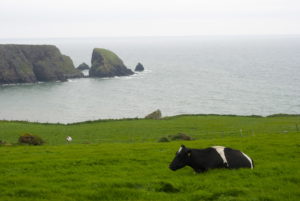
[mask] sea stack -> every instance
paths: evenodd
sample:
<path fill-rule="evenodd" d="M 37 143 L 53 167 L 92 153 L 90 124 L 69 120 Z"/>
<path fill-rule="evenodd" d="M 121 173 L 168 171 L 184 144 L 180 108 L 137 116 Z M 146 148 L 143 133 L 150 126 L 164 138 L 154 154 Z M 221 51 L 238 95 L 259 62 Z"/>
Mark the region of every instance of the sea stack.
<path fill-rule="evenodd" d="M 82 71 L 83 70 L 88 70 L 91 68 L 85 63 L 80 64 L 77 68 L 77 69 Z"/>
<path fill-rule="evenodd" d="M 144 66 L 140 63 L 138 63 L 135 68 L 135 71 L 140 71 L 138 72 L 144 71 Z"/>
<path fill-rule="evenodd" d="M 64 81 L 69 78 L 83 77 L 83 74 L 79 70 L 75 69 L 74 65 L 70 57 L 61 54 L 58 48 L 52 45 L 18 45 L 13 44 L 9 45 L 0 45 L 0 84 L 25 83 L 31 83 L 39 81 Z"/>
<path fill-rule="evenodd" d="M 126 76 L 134 74 L 131 70 L 126 67 L 121 59 L 114 53 L 109 50 L 101 48 L 95 48 L 93 51 L 92 55 L 92 59 L 91 61 L 92 65 L 89 72 L 89 76 L 92 77 L 107 77 L 122 76 Z"/>

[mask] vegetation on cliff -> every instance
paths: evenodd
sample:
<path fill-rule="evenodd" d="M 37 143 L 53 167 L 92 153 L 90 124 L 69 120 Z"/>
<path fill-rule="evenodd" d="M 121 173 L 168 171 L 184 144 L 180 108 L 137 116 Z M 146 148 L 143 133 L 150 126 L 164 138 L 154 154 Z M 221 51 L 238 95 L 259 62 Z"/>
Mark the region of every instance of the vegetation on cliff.
<path fill-rule="evenodd" d="M 40 81 L 56 81 L 58 80 L 63 81 L 69 78 L 82 77 L 82 73 L 78 70 L 74 68 L 74 65 L 70 57 L 61 54 L 58 48 L 52 45 L 0 45 L 0 84 L 21 83 L 28 83 Z"/>
<path fill-rule="evenodd" d="M 126 67 L 121 59 L 114 53 L 106 49 L 100 48 L 96 48 L 93 50 L 91 64 L 92 62 L 91 70 L 90 68 L 89 75 L 92 77 L 105 77 L 122 76 L 126 76 L 134 74 L 131 70 Z"/>

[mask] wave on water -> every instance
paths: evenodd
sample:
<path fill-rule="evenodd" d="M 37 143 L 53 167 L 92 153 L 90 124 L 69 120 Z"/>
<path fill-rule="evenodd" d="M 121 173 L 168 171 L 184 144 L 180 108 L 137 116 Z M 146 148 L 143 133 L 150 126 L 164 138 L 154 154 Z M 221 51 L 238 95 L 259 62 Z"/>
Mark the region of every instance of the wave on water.
<path fill-rule="evenodd" d="M 39 84 L 43 84 L 47 82 L 42 82 L 38 81 L 40 82 L 28 83 L 14 83 L 4 84 L 0 84 L 0 87 L 4 87 L 15 86 L 27 86 Z"/>
<path fill-rule="evenodd" d="M 78 79 L 86 79 L 84 78 L 79 78 L 77 79 L 67 79 L 67 82 L 78 82 Z"/>

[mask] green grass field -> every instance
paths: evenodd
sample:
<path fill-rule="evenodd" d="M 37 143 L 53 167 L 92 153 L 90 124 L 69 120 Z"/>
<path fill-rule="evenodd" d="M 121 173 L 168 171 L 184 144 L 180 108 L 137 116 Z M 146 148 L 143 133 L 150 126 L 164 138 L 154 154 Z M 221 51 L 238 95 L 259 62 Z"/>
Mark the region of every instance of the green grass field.
<path fill-rule="evenodd" d="M 52 200 L 75 201 L 96 200 L 165 200 L 186 200 L 197 201 L 203 200 L 236 201 L 243 200 L 260 201 L 287 200 L 300 201 L 300 116 L 281 116 L 264 118 L 258 117 L 250 117 L 206 115 L 192 115 L 166 118 L 161 120 L 147 120 L 143 119 L 88 122 L 68 125 L 0 121 L 0 139 L 12 145 L 0 146 L 0 201 Z M 241 150 L 253 158 L 255 165 L 253 170 L 249 169 L 229 170 L 224 169 L 212 170 L 202 174 L 195 174 L 189 166 L 174 172 L 167 168 L 181 144 L 194 148 L 203 148 L 215 145 L 222 145 Z M 28 146 L 15 144 L 20 135 L 28 132 L 40 136 L 47 142 L 44 146 Z M 162 143 L 157 142 L 159 138 L 180 132 L 185 133 L 197 139 L 193 141 L 177 141 Z M 69 135 L 75 139 L 71 144 L 67 144 L 64 138 Z"/>

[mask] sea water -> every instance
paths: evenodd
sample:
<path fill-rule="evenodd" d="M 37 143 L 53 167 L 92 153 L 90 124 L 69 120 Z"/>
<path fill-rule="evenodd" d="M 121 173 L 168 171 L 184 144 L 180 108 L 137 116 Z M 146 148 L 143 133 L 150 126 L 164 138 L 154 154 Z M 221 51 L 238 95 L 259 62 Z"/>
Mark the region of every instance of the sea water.
<path fill-rule="evenodd" d="M 66 82 L 57 82 L 26 84 L 6 85 L 0 86 L 0 119 L 11 120 L 23 120 L 43 122 L 53 122 L 68 123 L 100 119 L 114 119 L 142 117 L 159 108 L 164 116 L 184 114 L 213 114 L 260 115 L 268 115 L 276 113 L 288 113 L 293 114 L 300 113 L 300 36 L 199 36 L 197 37 L 155 37 L 119 38 L 25 39 L 0 39 L 1 44 L 13 43 L 18 44 L 49 44 L 56 45 L 62 53 L 71 57 L 76 67 L 83 61 L 90 65 L 93 48 L 104 48 L 112 50 L 122 59 L 127 66 L 133 70 L 136 64 L 140 62 L 144 65 L 145 71 L 127 77 L 71 79 Z"/>

